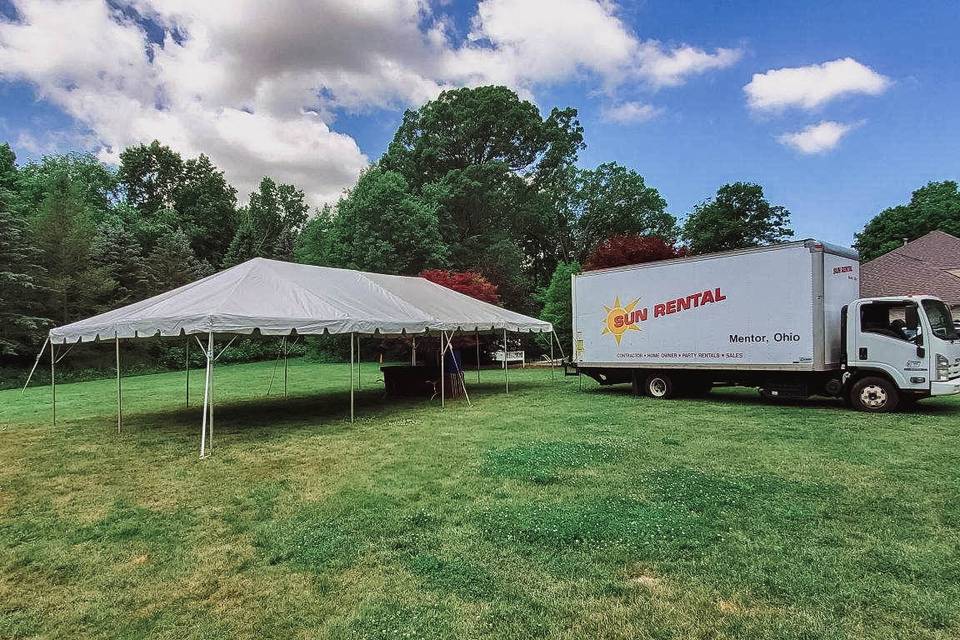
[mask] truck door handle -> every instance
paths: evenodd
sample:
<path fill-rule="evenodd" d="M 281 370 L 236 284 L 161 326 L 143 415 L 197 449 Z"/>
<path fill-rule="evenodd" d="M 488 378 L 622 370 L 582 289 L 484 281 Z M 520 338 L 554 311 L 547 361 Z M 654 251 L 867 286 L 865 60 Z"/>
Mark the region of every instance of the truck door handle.
<path fill-rule="evenodd" d="M 867 360 L 868 358 L 868 349 L 864 347 L 860 348 L 859 349 L 859 359 L 862 360 Z"/>

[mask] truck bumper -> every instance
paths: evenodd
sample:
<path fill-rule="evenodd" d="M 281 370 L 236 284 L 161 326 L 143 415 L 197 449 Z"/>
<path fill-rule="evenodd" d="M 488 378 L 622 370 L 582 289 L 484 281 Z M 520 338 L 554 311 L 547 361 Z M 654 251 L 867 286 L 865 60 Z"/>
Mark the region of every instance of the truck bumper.
<path fill-rule="evenodd" d="M 935 382 L 931 382 L 931 395 L 934 396 L 960 394 L 960 378 L 955 378 L 949 381 Z"/>

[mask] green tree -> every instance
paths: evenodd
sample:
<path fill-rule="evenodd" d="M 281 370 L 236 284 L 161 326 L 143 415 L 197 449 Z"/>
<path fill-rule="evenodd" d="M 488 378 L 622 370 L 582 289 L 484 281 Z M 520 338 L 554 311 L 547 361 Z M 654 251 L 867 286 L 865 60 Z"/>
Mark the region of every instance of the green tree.
<path fill-rule="evenodd" d="M 373 167 L 364 172 L 353 189 L 338 203 L 335 214 L 330 224 L 330 239 L 327 250 L 331 264 L 348 268 L 407 275 L 417 274 L 425 269 L 445 266 L 447 249 L 440 236 L 436 205 L 411 194 L 402 174 Z"/>
<path fill-rule="evenodd" d="M 294 250 L 294 259 L 300 263 L 321 266 L 332 266 L 331 255 L 333 238 L 332 231 L 333 208 L 328 204 L 318 210 L 317 214 L 307 222 L 298 237 Z"/>
<path fill-rule="evenodd" d="M 7 143 L 0 146 L 0 355 L 24 355 L 32 343 L 33 334 L 44 324 L 44 319 L 35 315 L 37 290 L 36 280 L 39 269 L 35 262 L 36 253 L 27 240 L 26 220 L 18 209 L 17 193 L 18 179 L 15 154 Z"/>
<path fill-rule="evenodd" d="M 125 193 L 127 201 L 138 209 L 145 219 L 149 219 L 162 209 L 175 207 L 175 196 L 182 183 L 184 168 L 183 160 L 178 153 L 154 140 L 149 146 L 142 144 L 127 148 L 121 153 L 118 179 Z"/>
<path fill-rule="evenodd" d="M 541 293 L 539 297 L 543 305 L 540 315 L 541 318 L 552 323 L 559 340 L 567 356 L 572 356 L 571 348 L 573 338 L 572 333 L 572 296 L 571 283 L 572 275 L 579 273 L 581 269 L 578 262 L 562 262 L 557 265 L 548 285 Z"/>
<path fill-rule="evenodd" d="M 43 202 L 54 187 L 54 183 L 63 179 L 69 180 L 71 191 L 81 204 L 90 214 L 94 223 L 98 224 L 105 220 L 117 199 L 118 182 L 115 172 L 106 166 L 90 154 L 63 154 L 44 156 L 40 161 L 27 164 L 18 171 L 18 196 L 26 215 L 30 215 L 39 211 Z"/>
<path fill-rule="evenodd" d="M 292 185 L 278 184 L 266 176 L 261 182 L 257 191 L 251 194 L 248 206 L 240 212 L 237 230 L 223 260 L 223 266 L 232 266 L 255 257 L 262 257 L 292 261 L 296 238 L 306 222 L 309 208 L 304 199 L 304 193 Z"/>
<path fill-rule="evenodd" d="M 784 206 L 772 205 L 764 198 L 762 186 L 756 184 L 739 182 L 722 186 L 713 200 L 698 205 L 685 221 L 682 230 L 682 236 L 692 254 L 699 254 L 765 245 L 783 241 L 794 235 L 790 226 L 790 213 Z"/>
<path fill-rule="evenodd" d="M 189 159 L 184 163 L 181 179 L 173 190 L 173 207 L 179 214 L 180 223 L 189 236 L 191 245 L 197 257 L 215 265 L 220 265 L 236 230 L 237 215 L 236 208 L 237 200 L 236 191 L 226 180 L 222 171 L 218 170 L 204 154 L 195 159 Z"/>
<path fill-rule="evenodd" d="M 451 266 L 457 270 L 485 270 L 492 246 L 503 241 L 503 233 L 524 253 L 521 267 L 530 281 L 548 277 L 555 261 L 564 257 L 563 237 L 555 232 L 564 193 L 558 189 L 583 146 L 583 132 L 574 109 L 555 109 L 544 119 L 535 105 L 521 99 L 507 87 L 488 86 L 447 91 L 417 110 L 407 112 L 379 166 L 402 174 L 413 194 L 437 203 L 441 236 L 448 247 Z"/>
<path fill-rule="evenodd" d="M 47 291 L 44 315 L 60 325 L 91 315 L 101 309 L 116 285 L 109 275 L 109 270 L 95 261 L 94 241 L 96 237 L 95 219 L 90 207 L 84 200 L 83 185 L 75 183 L 66 173 L 54 178 L 40 208 L 39 214 L 33 221 L 32 236 L 39 253 L 39 261 L 44 270 L 40 283 Z"/>
<path fill-rule="evenodd" d="M 111 306 L 122 306 L 142 299 L 150 293 L 150 285 L 144 266 L 144 257 L 142 248 L 134 233 L 127 229 L 119 219 L 100 225 L 94 250 L 96 263 L 105 268 L 116 286 L 110 297 Z"/>
<path fill-rule="evenodd" d="M 596 169 L 579 171 L 577 178 L 577 188 L 573 197 L 578 216 L 576 227 L 578 249 L 577 253 L 582 261 L 602 240 L 617 235 L 657 236 L 672 244 L 676 239 L 678 231 L 676 217 L 666 212 L 667 203 L 655 188 L 647 186 L 642 175 L 615 162 L 600 164 Z"/>
<path fill-rule="evenodd" d="M 192 250 L 187 235 L 182 230 L 177 229 L 161 237 L 145 262 L 145 270 L 152 296 L 184 285 L 211 274 L 212 270 L 208 264 L 197 259 Z"/>
<path fill-rule="evenodd" d="M 913 240 L 934 230 L 940 230 L 960 237 L 960 192 L 956 181 L 929 182 L 912 193 L 910 203 L 885 209 L 868 222 L 863 231 L 856 236 L 856 246 L 863 261 L 871 260 L 902 245 L 904 240 Z"/>

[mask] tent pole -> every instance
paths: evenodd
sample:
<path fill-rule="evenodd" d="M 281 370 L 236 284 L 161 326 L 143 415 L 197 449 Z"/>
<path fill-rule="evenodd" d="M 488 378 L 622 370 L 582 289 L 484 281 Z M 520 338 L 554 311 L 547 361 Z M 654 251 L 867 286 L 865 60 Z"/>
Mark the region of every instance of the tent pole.
<path fill-rule="evenodd" d="M 118 434 L 121 433 L 122 423 L 122 396 L 120 358 L 120 346 L 118 334 L 115 332 L 116 371 L 117 385 L 117 428 Z"/>
<path fill-rule="evenodd" d="M 21 391 L 21 397 L 25 390 L 28 386 L 37 367 L 39 362 L 43 355 L 46 350 L 46 346 L 50 339 L 48 336 L 42 346 L 35 360 L 35 362 L 29 374 L 24 386 Z"/>
<path fill-rule="evenodd" d="M 457 368 L 456 370 L 457 378 L 459 382 L 465 398 L 469 406 L 473 407 L 465 384 L 465 373 L 462 368 L 462 366 L 459 366 L 456 360 L 455 353 L 452 359 Z M 453 354 L 452 343 L 452 339 L 456 331 L 456 329 L 452 331 L 448 341 L 448 345 L 452 354 Z"/>
<path fill-rule="evenodd" d="M 286 398 L 288 394 L 288 369 L 287 352 L 287 348 L 286 337 L 283 338 L 282 344 L 284 367 L 283 377 L 284 385 L 284 398 Z"/>
<path fill-rule="evenodd" d="M 477 330 L 475 335 L 476 339 L 476 361 L 477 379 L 477 383 L 480 384 L 480 339 L 479 330 Z"/>
<path fill-rule="evenodd" d="M 189 406 L 190 380 L 190 374 L 189 353 L 190 345 L 189 336 L 186 337 L 185 360 L 185 372 L 186 376 L 185 395 L 185 400 L 186 406 Z"/>
<path fill-rule="evenodd" d="M 411 362 L 411 366 L 416 366 L 416 336 L 414 335 L 412 339 Z"/>
<path fill-rule="evenodd" d="M 504 376 L 506 393 L 509 393 L 508 365 L 508 358 L 507 335 L 507 330 L 505 329 L 503 330 L 504 352 L 504 361 L 503 365 L 504 371 Z"/>
<path fill-rule="evenodd" d="M 56 394 L 55 371 L 55 360 L 54 343 L 50 339 L 51 376 L 52 409 L 53 426 L 56 426 Z"/>
<path fill-rule="evenodd" d="M 201 459 L 206 457 L 206 442 L 208 411 L 210 395 L 210 378 L 213 336 L 211 331 L 208 338 L 208 348 L 205 354 L 207 362 L 206 361 L 204 395 L 200 455 Z"/>
<path fill-rule="evenodd" d="M 351 422 L 354 422 L 355 416 L 354 381 L 354 333 L 351 333 L 350 340 L 350 380 L 351 384 L 350 393 L 350 410 Z"/>
<path fill-rule="evenodd" d="M 446 331 L 441 331 L 441 345 L 442 347 L 440 353 L 441 387 L 441 407 L 445 408 L 445 362 L 446 340 Z"/>
<path fill-rule="evenodd" d="M 556 343 L 560 351 L 561 355 L 561 359 L 565 359 L 565 354 L 561 343 L 555 331 L 552 332 L 553 338 L 555 341 L 556 339 Z"/>
<path fill-rule="evenodd" d="M 357 386 L 358 390 L 362 389 L 361 378 L 361 358 L 359 338 L 359 333 L 356 337 L 357 357 Z"/>
<path fill-rule="evenodd" d="M 554 344 L 551 336 L 550 343 L 550 356 L 551 376 L 551 380 L 555 380 L 554 357 L 554 348 L 553 350 Z"/>
<path fill-rule="evenodd" d="M 210 371 L 210 410 L 208 441 L 208 449 L 212 453 L 213 445 L 214 419 L 215 377 L 215 363 L 217 354 L 214 350 L 213 334 L 211 331 L 210 336 L 211 364 Z"/>

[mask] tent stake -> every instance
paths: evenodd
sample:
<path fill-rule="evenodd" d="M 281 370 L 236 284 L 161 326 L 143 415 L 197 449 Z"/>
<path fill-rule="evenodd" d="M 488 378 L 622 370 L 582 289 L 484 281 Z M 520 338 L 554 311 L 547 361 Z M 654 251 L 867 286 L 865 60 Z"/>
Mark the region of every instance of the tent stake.
<path fill-rule="evenodd" d="M 55 359 L 54 344 L 51 339 L 50 344 L 51 370 L 51 382 L 52 404 L 52 410 L 53 426 L 56 426 L 56 394 L 55 371 Z"/>
<path fill-rule="evenodd" d="M 122 395 L 121 376 L 120 353 L 120 346 L 118 334 L 115 331 L 116 372 L 117 384 L 117 430 L 118 434 L 121 433 L 122 423 Z"/>
<path fill-rule="evenodd" d="M 202 424 L 200 458 L 206 457 L 206 440 L 207 428 L 208 410 L 210 398 L 210 377 L 212 361 L 213 337 L 212 331 L 208 337 L 208 347 L 205 353 L 207 361 L 206 365 Z"/>
<path fill-rule="evenodd" d="M 441 345 L 442 347 L 440 352 L 441 386 L 441 407 L 445 409 L 445 364 L 446 340 L 446 331 L 441 331 Z"/>
<path fill-rule="evenodd" d="M 504 361 L 503 365 L 504 371 L 504 376 L 506 393 L 509 393 L 508 365 L 508 358 L 507 335 L 507 331 L 505 328 L 503 331 L 504 353 Z"/>
<path fill-rule="evenodd" d="M 354 333 L 351 333 L 350 342 L 351 349 L 350 352 L 350 382 L 351 386 L 350 391 L 350 410 L 351 422 L 354 422 L 355 418 L 354 380 Z"/>

